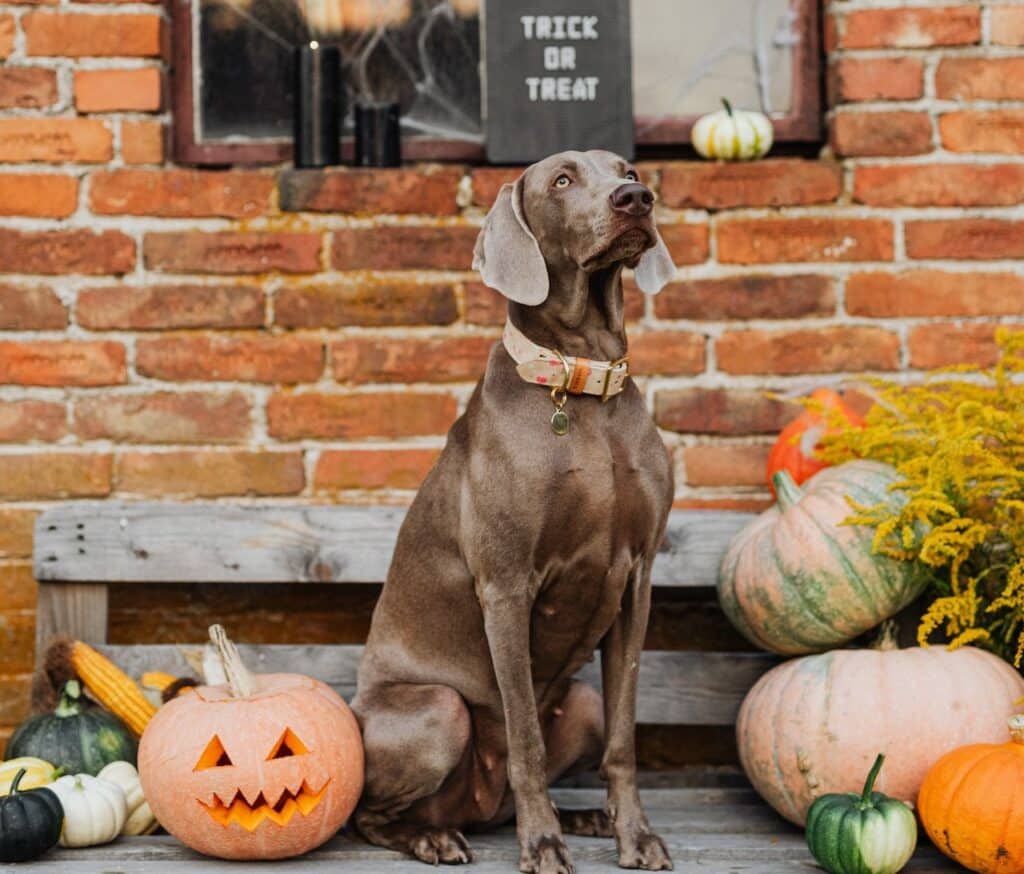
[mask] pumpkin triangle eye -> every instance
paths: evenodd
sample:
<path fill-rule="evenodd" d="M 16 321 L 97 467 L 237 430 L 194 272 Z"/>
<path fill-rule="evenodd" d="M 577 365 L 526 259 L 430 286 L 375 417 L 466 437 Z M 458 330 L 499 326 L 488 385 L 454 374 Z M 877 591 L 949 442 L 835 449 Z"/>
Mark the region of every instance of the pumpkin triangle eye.
<path fill-rule="evenodd" d="M 214 735 L 208 744 L 194 768 L 194 772 L 215 767 L 231 766 L 233 763 L 223 746 L 218 736 Z"/>
<path fill-rule="evenodd" d="M 267 760 L 279 759 L 297 755 L 307 754 L 308 750 L 305 746 L 290 729 L 286 729 L 279 740 Z"/>

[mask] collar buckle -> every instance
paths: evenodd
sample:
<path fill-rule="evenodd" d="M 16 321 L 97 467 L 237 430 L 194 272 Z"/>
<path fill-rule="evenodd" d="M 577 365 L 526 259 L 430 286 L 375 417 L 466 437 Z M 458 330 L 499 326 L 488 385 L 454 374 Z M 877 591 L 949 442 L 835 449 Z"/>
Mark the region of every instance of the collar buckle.
<path fill-rule="evenodd" d="M 628 372 L 628 364 L 629 356 L 626 355 L 618 359 L 609 363 L 606 371 L 604 377 L 601 395 L 601 403 L 603 404 L 610 400 L 609 394 L 612 376 L 620 365 L 625 365 Z"/>

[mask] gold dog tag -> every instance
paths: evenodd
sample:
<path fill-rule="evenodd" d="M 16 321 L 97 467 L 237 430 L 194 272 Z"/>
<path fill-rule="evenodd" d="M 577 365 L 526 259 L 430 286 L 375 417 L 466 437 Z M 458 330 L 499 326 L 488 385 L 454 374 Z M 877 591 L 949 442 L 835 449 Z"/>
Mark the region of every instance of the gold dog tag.
<path fill-rule="evenodd" d="M 559 409 L 553 413 L 550 421 L 553 433 L 558 436 L 565 436 L 569 429 L 569 417 L 563 410 Z"/>

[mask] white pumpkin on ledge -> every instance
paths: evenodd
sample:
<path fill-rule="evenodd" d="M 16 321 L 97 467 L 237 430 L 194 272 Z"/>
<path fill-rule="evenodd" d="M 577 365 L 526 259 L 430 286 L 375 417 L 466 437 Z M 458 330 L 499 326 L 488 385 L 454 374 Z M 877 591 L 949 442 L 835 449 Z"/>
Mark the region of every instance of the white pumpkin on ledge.
<path fill-rule="evenodd" d="M 713 159 L 736 160 L 755 160 L 765 156 L 771 148 L 774 140 L 772 123 L 764 113 L 734 109 L 728 100 L 722 99 L 724 109 L 701 117 L 694 125 L 691 135 L 692 145 L 702 157 Z"/>

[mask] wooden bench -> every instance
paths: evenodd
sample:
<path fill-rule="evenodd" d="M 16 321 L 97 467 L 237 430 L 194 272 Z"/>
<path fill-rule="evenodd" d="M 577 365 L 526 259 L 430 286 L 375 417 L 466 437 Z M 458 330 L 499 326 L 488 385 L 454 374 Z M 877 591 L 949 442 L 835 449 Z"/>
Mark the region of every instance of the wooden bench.
<path fill-rule="evenodd" d="M 107 639 L 109 583 L 366 584 L 384 581 L 404 509 L 383 507 L 76 502 L 45 511 L 36 522 L 34 565 L 38 582 L 37 653 L 54 634 L 63 633 L 91 643 L 136 677 L 151 668 L 191 674 L 189 645 L 109 645 Z M 813 867 L 800 832 L 773 813 L 748 787 L 694 786 L 672 774 L 647 773 L 641 779 L 652 820 L 670 846 L 678 871 L 746 871 L 770 874 Z M 641 664 L 638 721 L 647 725 L 732 726 L 744 694 L 777 660 L 768 654 L 745 652 L 644 651 Z M 749 514 L 707 511 L 673 511 L 664 545 L 653 568 L 654 586 L 710 591 L 727 542 L 751 518 Z M 239 867 L 196 855 L 166 835 L 129 839 L 87 850 L 57 850 L 30 867 L 34 870 L 178 872 L 186 860 L 190 871 L 221 871 Z M 293 670 L 319 677 L 348 699 L 353 695 L 361 646 L 297 645 L 241 645 L 244 658 L 257 671 Z M 319 861 L 353 874 L 385 871 L 422 872 L 422 865 L 340 835 L 307 857 L 273 866 L 274 872 L 304 869 Z M 471 870 L 484 873 L 517 871 L 518 853 L 511 828 L 471 839 L 479 863 Z M 569 838 L 579 872 L 617 870 L 613 843 L 593 839 Z M 555 801 L 566 806 L 601 806 L 604 797 L 595 777 L 585 777 L 554 789 Z M 957 870 L 930 848 L 922 848 L 908 872 Z M 580 675 L 599 688 L 600 670 L 595 660 Z"/>

